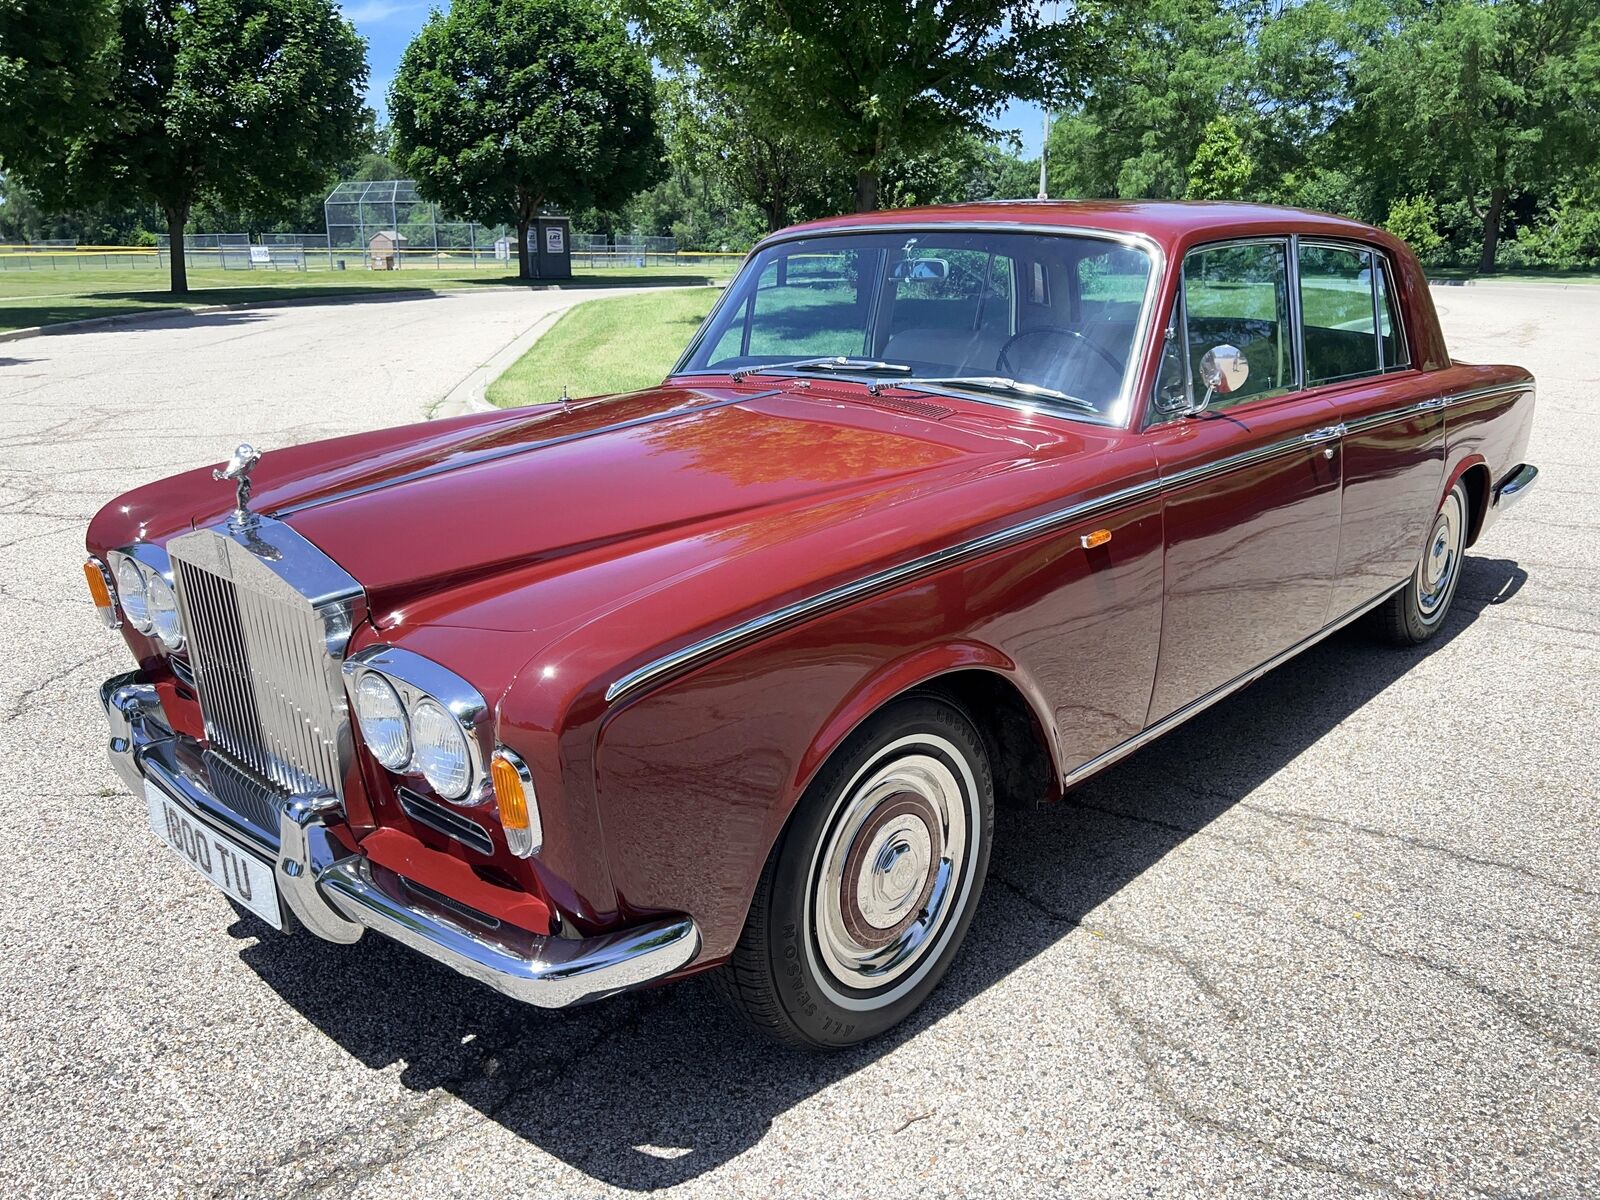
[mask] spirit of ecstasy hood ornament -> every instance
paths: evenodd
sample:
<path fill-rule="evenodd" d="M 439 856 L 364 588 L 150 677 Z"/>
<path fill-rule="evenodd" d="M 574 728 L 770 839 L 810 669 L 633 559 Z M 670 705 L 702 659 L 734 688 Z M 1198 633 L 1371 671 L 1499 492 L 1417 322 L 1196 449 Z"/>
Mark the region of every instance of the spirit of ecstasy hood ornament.
<path fill-rule="evenodd" d="M 240 525 L 249 524 L 255 516 L 247 509 L 252 487 L 249 475 L 260 460 L 261 454 L 250 443 L 241 443 L 235 449 L 229 461 L 224 467 L 213 468 L 213 479 L 234 481 L 236 486 L 236 504 L 234 519 Z"/>

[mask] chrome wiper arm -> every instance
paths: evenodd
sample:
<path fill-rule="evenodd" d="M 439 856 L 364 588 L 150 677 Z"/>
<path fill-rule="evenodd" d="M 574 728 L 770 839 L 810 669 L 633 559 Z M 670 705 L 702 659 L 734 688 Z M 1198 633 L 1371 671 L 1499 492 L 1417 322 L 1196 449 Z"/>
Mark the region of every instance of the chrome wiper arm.
<path fill-rule="evenodd" d="M 820 370 L 824 371 L 849 370 L 881 372 L 910 373 L 911 369 L 909 365 L 878 360 L 845 356 L 817 356 L 808 358 L 768 364 L 743 367 L 731 372 L 730 378 L 736 382 L 754 374 L 789 371 Z"/>
<path fill-rule="evenodd" d="M 935 376 L 879 381 L 868 384 L 869 391 L 875 395 L 885 388 L 892 387 L 915 389 L 947 388 L 951 387 L 1024 396 L 1065 404 L 1088 412 L 1099 413 L 1098 407 L 1085 399 L 1062 391 L 1001 376 Z"/>

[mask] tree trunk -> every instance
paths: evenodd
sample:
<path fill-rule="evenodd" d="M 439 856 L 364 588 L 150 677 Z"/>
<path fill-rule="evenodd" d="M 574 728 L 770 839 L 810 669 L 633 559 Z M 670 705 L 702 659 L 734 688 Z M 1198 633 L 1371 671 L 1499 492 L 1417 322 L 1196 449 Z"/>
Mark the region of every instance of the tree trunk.
<path fill-rule="evenodd" d="M 1494 273 L 1499 235 L 1499 228 L 1507 196 L 1507 189 L 1503 186 L 1497 186 L 1492 189 L 1489 203 L 1484 215 L 1482 251 L 1479 266 L 1479 273 L 1486 274 Z"/>
<path fill-rule="evenodd" d="M 860 168 L 856 174 L 857 212 L 876 211 L 879 206 L 878 197 L 880 178 L 877 168 Z"/>
<path fill-rule="evenodd" d="M 187 206 L 164 208 L 167 221 L 169 241 L 170 289 L 173 294 L 183 294 L 188 292 L 184 230 L 187 218 Z"/>

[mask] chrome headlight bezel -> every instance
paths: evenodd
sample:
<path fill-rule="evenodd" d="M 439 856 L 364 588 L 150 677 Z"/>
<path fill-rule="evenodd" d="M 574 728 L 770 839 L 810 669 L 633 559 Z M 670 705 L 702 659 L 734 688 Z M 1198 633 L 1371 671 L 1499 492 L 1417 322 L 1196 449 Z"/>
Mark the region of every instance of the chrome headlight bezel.
<path fill-rule="evenodd" d="M 128 624 L 138 632 L 158 642 L 169 653 L 181 652 L 186 642 L 170 559 L 163 548 L 147 543 L 136 543 L 110 552 L 106 556 L 115 591 L 114 598 Z"/>
<path fill-rule="evenodd" d="M 454 806 L 472 807 L 493 799 L 487 764 L 492 748 L 492 715 L 480 692 L 458 674 L 410 650 L 378 644 L 353 655 L 343 666 L 347 692 L 354 712 L 358 689 L 365 674 L 377 674 L 396 692 L 406 712 L 411 753 L 407 762 L 399 767 L 384 765 L 392 774 L 423 777 L 429 789 Z M 466 752 L 466 784 L 454 795 L 438 785 L 445 781 L 439 771 L 425 772 L 417 752 L 417 711 L 424 703 L 436 706 L 458 729 Z"/>

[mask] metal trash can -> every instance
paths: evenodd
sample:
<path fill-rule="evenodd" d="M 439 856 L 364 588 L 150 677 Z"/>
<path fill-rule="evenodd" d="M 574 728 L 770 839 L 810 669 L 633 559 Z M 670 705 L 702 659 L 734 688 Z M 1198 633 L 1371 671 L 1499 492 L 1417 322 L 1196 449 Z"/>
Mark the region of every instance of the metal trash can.
<path fill-rule="evenodd" d="M 533 277 L 541 279 L 572 279 L 570 218 L 564 217 L 539 216 L 529 228 L 529 261 Z"/>

